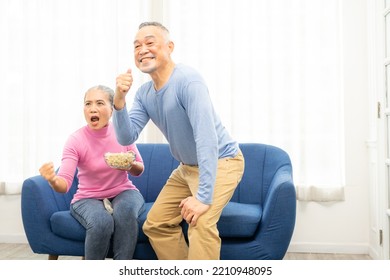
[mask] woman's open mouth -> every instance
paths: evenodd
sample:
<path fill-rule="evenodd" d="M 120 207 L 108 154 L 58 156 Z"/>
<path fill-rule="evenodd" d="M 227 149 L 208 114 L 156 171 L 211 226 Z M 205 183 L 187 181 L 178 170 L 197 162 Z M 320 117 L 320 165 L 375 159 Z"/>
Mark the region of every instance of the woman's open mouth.
<path fill-rule="evenodd" d="M 90 118 L 91 122 L 91 123 L 95 123 L 99 121 L 99 117 L 97 116 L 93 116 Z"/>

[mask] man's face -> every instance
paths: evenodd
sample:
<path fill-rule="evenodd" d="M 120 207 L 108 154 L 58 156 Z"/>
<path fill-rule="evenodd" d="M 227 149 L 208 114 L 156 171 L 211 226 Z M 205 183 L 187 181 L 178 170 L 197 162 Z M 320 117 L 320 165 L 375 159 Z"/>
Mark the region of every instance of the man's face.
<path fill-rule="evenodd" d="M 142 72 L 150 74 L 158 70 L 161 66 L 165 66 L 169 62 L 171 53 L 173 48 L 173 43 L 168 40 L 168 36 L 163 30 L 158 27 L 154 26 L 145 26 L 139 30 L 135 38 L 134 43 L 134 56 L 136 65 Z"/>

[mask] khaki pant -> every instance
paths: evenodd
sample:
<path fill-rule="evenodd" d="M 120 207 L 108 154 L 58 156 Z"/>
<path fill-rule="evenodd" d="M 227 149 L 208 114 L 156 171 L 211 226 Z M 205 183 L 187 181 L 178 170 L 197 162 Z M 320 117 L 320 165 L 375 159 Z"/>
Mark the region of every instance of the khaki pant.
<path fill-rule="evenodd" d="M 196 196 L 198 187 L 199 169 L 197 166 L 190 166 L 181 164 L 171 175 L 152 207 L 143 226 L 144 233 L 148 236 L 151 244 L 158 258 L 162 260 L 183 260 L 187 259 L 194 260 L 218 260 L 220 257 L 221 241 L 217 227 L 217 223 L 220 217 L 223 208 L 228 203 L 243 175 L 244 169 L 244 159 L 240 150 L 238 154 L 235 158 L 224 158 L 219 160 L 212 205 L 198 220 L 196 226 L 189 225 L 188 233 L 189 247 L 186 242 L 180 224 L 183 220 L 179 206 L 181 200 L 189 196 Z"/>

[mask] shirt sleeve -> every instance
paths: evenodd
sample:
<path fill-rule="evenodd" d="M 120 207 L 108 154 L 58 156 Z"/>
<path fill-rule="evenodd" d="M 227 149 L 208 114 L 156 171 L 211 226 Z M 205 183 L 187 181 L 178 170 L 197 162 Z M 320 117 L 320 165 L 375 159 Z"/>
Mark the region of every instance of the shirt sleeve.
<path fill-rule="evenodd" d="M 79 158 L 79 156 L 74 144 L 75 140 L 75 138 L 71 137 L 70 136 L 64 147 L 62 156 L 61 165 L 57 173 L 57 175 L 65 180 L 67 184 L 67 190 L 68 192 L 72 184 L 77 167 Z"/>
<path fill-rule="evenodd" d="M 215 127 L 213 106 L 206 85 L 201 82 L 191 82 L 187 87 L 187 91 L 183 96 L 184 102 L 193 131 L 196 147 L 199 170 L 199 186 L 196 198 L 204 204 L 211 204 L 212 202 L 214 187 L 216 178 L 218 159 L 218 142 L 217 133 Z"/>
<path fill-rule="evenodd" d="M 119 143 L 124 146 L 132 144 L 137 140 L 141 132 L 146 125 L 150 118 L 142 105 L 141 97 L 139 91 L 134 98 L 133 104 L 131 109 L 129 112 L 126 105 L 121 110 L 117 110 L 114 108 L 112 118 L 116 136 Z"/>

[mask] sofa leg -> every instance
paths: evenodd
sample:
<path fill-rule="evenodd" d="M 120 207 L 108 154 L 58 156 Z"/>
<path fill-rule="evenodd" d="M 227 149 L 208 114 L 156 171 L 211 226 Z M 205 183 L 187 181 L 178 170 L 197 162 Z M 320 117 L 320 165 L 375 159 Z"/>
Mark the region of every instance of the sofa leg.
<path fill-rule="evenodd" d="M 48 258 L 48 260 L 58 260 L 58 257 L 60 256 L 56 255 L 49 255 Z"/>

